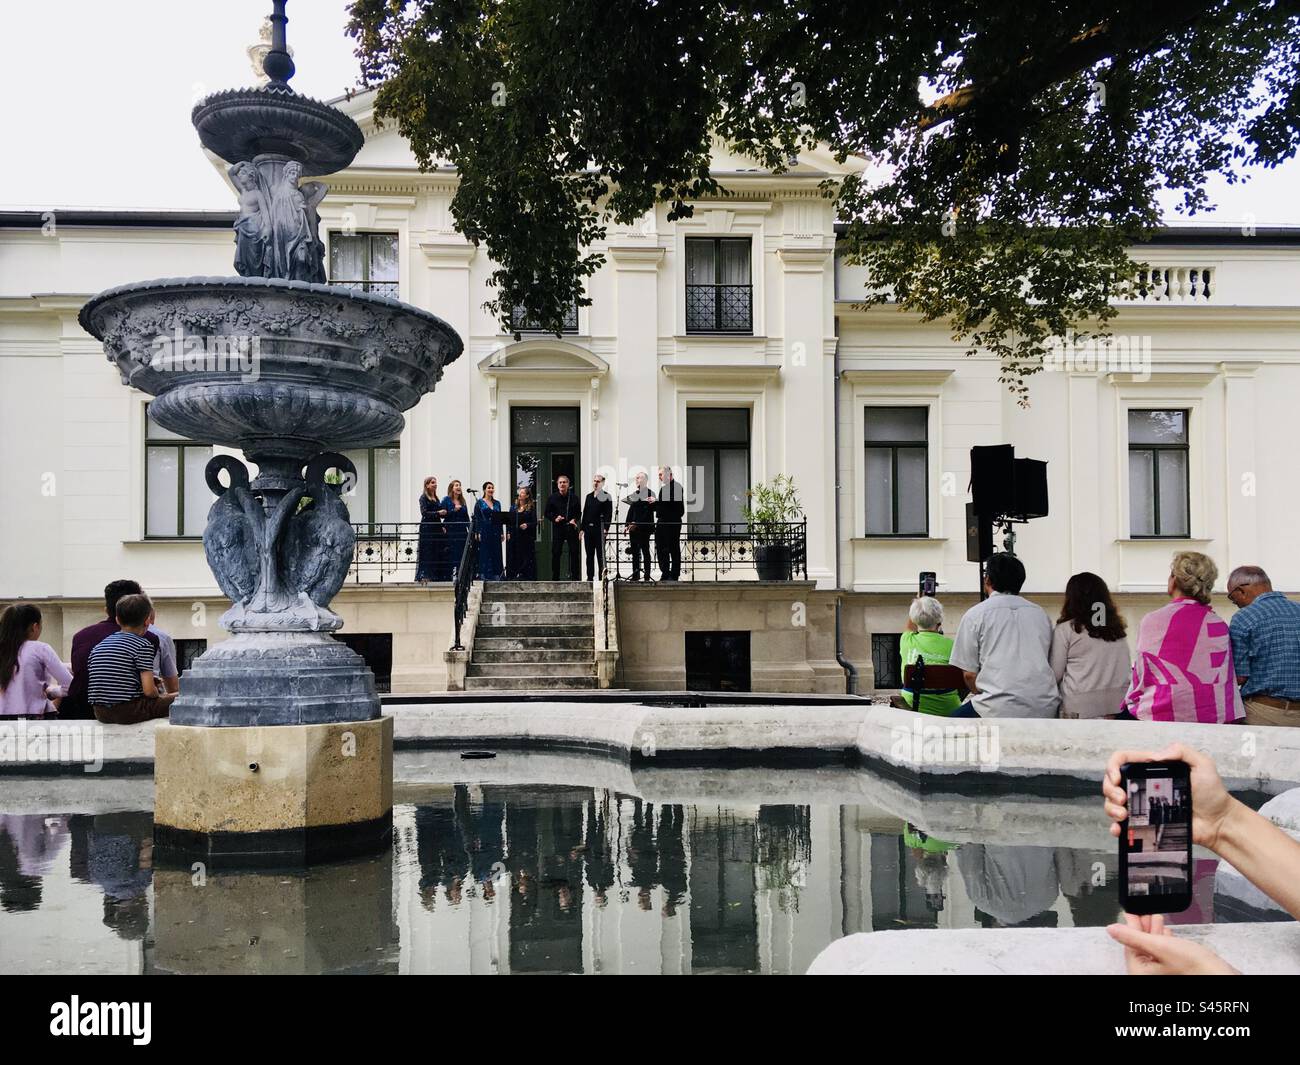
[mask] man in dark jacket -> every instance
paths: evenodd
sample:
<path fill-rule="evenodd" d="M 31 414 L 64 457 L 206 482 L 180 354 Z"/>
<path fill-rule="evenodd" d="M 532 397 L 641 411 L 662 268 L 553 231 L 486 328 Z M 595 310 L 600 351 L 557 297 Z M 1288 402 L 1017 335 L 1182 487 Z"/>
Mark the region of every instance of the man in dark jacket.
<path fill-rule="evenodd" d="M 626 531 L 631 542 L 633 570 L 632 580 L 652 581 L 649 543 L 654 527 L 654 493 L 647 487 L 647 475 L 643 472 L 636 474 L 636 489 L 623 502 L 628 505 Z"/>
<path fill-rule="evenodd" d="M 679 579 L 681 564 L 681 536 L 685 507 L 684 492 L 681 483 L 675 480 L 670 466 L 660 467 L 659 475 L 661 486 L 655 507 L 656 519 L 656 545 L 662 580 L 675 581 Z"/>
<path fill-rule="evenodd" d="M 73 636 L 70 666 L 73 678 L 59 708 L 60 719 L 95 719 L 88 701 L 89 665 L 90 654 L 103 639 L 121 629 L 116 619 L 117 602 L 125 596 L 141 594 L 141 587 L 136 581 L 125 579 L 109 582 L 104 591 L 107 619 L 81 629 Z M 161 645 L 158 636 L 146 630 L 143 637 L 153 644 L 156 652 Z"/>
<path fill-rule="evenodd" d="M 580 579 L 578 556 L 578 548 L 580 511 L 576 495 L 570 491 L 570 479 L 562 474 L 557 481 L 557 491 L 549 495 L 544 514 L 546 521 L 550 524 L 552 533 L 551 550 L 552 580 L 563 580 L 560 563 L 563 548 L 567 545 L 569 552 L 570 579 L 575 581 Z"/>
<path fill-rule="evenodd" d="M 612 499 L 605 490 L 605 478 L 597 473 L 593 480 L 593 488 L 584 501 L 579 529 L 585 552 L 587 580 L 594 580 L 598 574 L 604 576 L 604 539 L 607 530 L 612 521 Z"/>

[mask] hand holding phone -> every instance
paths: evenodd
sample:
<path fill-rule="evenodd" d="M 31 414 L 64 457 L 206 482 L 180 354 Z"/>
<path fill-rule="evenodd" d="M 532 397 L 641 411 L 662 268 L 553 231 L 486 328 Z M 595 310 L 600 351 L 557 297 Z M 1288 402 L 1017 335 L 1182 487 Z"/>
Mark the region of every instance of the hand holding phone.
<path fill-rule="evenodd" d="M 1144 915 L 1181 912 L 1191 905 L 1192 788 L 1189 764 L 1183 761 L 1153 761 L 1149 762 L 1127 762 L 1120 766 L 1120 787 L 1126 797 L 1127 818 L 1119 824 L 1120 897 L 1125 913 Z"/>
<path fill-rule="evenodd" d="M 937 576 L 935 572 L 929 571 L 921 571 L 919 575 L 918 589 L 918 597 L 935 597 L 937 593 Z"/>

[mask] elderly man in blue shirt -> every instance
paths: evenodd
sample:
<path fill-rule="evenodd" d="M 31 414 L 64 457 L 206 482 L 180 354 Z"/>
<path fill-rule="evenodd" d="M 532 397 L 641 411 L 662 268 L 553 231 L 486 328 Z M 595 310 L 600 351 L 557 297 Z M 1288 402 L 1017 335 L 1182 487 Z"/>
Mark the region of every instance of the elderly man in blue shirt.
<path fill-rule="evenodd" d="M 1300 605 L 1274 589 L 1265 571 L 1256 566 L 1240 566 L 1232 571 L 1227 580 L 1227 596 L 1239 608 L 1229 622 L 1234 667 L 1245 707 L 1247 726 L 1300 726 Z"/>

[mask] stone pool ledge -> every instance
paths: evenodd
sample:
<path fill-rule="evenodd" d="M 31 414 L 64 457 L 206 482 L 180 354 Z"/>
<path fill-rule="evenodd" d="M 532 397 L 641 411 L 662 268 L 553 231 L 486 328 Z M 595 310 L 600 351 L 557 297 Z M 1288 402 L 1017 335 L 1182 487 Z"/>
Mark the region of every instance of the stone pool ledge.
<path fill-rule="evenodd" d="M 394 718 L 396 750 L 462 750 L 469 748 L 562 751 L 607 755 L 639 770 L 712 767 L 866 769 L 903 787 L 886 802 L 905 815 L 909 794 L 943 795 L 1075 797 L 1094 796 L 1106 758 L 1118 747 L 1158 749 L 1176 739 L 1212 753 L 1229 788 L 1266 798 L 1300 784 L 1300 729 L 1123 722 L 1018 719 L 953 721 L 872 704 L 726 705 L 699 707 L 658 706 L 596 698 L 547 701 L 442 700 L 385 705 L 385 714 Z M 132 726 L 105 726 L 98 729 L 101 764 L 94 775 L 123 776 L 152 773 L 155 722 Z M 23 751 L 0 751 L 0 776 L 88 776 L 82 763 L 25 758 Z M 94 722 L 70 722 L 62 724 L 96 728 Z"/>
<path fill-rule="evenodd" d="M 816 957 L 807 971 L 809 975 L 1068 975 L 1125 975 L 1122 948 L 1100 928 L 1074 929 L 984 929 L 962 930 L 932 929 L 886 931 L 852 934 L 829 945 Z M 1243 973 L 1254 975 L 1300 974 L 1300 923 L 1186 925 L 1176 927 L 1175 934 L 1205 944 Z"/>

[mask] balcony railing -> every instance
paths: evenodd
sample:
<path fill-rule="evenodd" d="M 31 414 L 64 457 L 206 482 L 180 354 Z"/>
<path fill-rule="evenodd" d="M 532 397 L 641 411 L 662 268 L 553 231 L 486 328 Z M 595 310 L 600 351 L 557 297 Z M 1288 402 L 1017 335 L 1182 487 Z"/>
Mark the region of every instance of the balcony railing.
<path fill-rule="evenodd" d="M 1155 267 L 1140 271 L 1122 289 L 1122 298 L 1147 303 L 1203 304 L 1212 301 L 1216 288 L 1215 268 L 1207 266 L 1176 265 Z"/>
<path fill-rule="evenodd" d="M 509 323 L 509 327 L 512 332 L 524 333 L 529 332 L 549 332 L 534 320 L 524 315 L 521 308 L 512 308 Z M 578 333 L 578 307 L 576 301 L 567 309 L 562 326 L 562 333 Z"/>
<path fill-rule="evenodd" d="M 776 523 L 759 528 L 745 523 L 686 523 L 678 540 L 681 552 L 681 582 L 784 580 L 804 580 L 807 574 L 806 522 Z M 419 522 L 403 523 L 355 523 L 356 545 L 349 580 L 356 584 L 412 583 L 418 558 Z M 613 580 L 629 580 L 633 574 L 631 542 L 622 525 L 609 527 L 605 540 L 606 575 Z M 662 575 L 657 537 L 651 536 L 650 545 L 655 580 Z"/>
<path fill-rule="evenodd" d="M 728 333 L 751 334 L 753 329 L 752 304 L 752 285 L 688 284 L 686 288 L 686 327 L 688 333 Z"/>
<path fill-rule="evenodd" d="M 400 283 L 396 281 L 371 281 L 331 279 L 329 283 L 333 285 L 354 289 L 395 299 L 399 299 Z"/>

